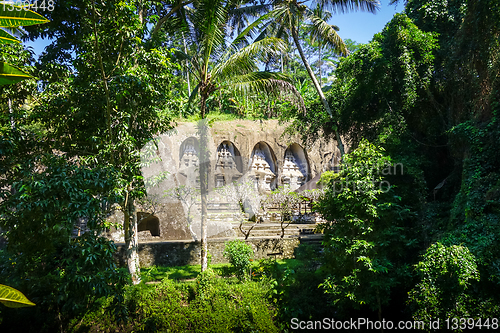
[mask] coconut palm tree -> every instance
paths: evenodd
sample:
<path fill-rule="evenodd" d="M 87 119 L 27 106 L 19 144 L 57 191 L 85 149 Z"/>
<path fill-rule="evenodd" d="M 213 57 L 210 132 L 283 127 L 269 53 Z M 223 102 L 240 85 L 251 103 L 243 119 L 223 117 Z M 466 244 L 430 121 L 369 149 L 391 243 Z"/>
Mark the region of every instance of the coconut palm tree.
<path fill-rule="evenodd" d="M 241 34 L 231 40 L 231 36 L 240 29 L 231 24 L 237 16 L 242 17 L 246 14 L 257 14 L 260 9 L 252 5 L 246 6 L 247 1 L 223 0 L 202 0 L 193 2 L 191 6 L 185 7 L 185 30 L 184 34 L 191 47 L 189 55 L 181 50 L 177 52 L 181 59 L 188 61 L 192 79 L 196 84 L 190 95 L 188 106 L 197 98 L 199 102 L 200 118 L 199 129 L 200 137 L 199 168 L 200 174 L 202 221 L 201 219 L 202 232 L 201 236 L 202 250 L 202 270 L 207 269 L 207 207 L 208 159 L 207 142 L 208 142 L 206 117 L 210 110 L 207 109 L 207 101 L 214 92 L 223 89 L 241 94 L 248 94 L 260 92 L 274 93 L 286 97 L 292 97 L 303 108 L 302 98 L 285 74 L 259 71 L 257 63 L 284 50 L 286 46 L 282 39 L 274 37 L 267 37 L 251 43 L 245 34 Z"/>
<path fill-rule="evenodd" d="M 320 84 L 307 60 L 300 42 L 299 37 L 298 29 L 301 23 L 305 22 L 309 22 L 314 29 L 316 35 L 321 37 L 326 46 L 333 48 L 340 55 L 347 55 L 348 51 L 345 44 L 337 33 L 336 27 L 329 24 L 308 7 L 303 1 L 293 0 L 275 0 L 273 3 L 273 9 L 252 23 L 243 33 L 249 33 L 260 29 L 261 33 L 257 39 L 271 35 L 280 36 L 291 36 L 293 40 L 302 61 L 311 79 L 323 105 L 330 118 L 333 119 L 333 115 L 328 102 L 325 97 Z M 361 10 L 373 13 L 378 9 L 380 4 L 378 0 L 318 0 L 313 2 L 325 10 L 330 10 L 334 13 L 337 12 L 341 13 L 356 10 Z M 344 156 L 344 147 L 336 125 L 334 130 L 341 155 Z"/>

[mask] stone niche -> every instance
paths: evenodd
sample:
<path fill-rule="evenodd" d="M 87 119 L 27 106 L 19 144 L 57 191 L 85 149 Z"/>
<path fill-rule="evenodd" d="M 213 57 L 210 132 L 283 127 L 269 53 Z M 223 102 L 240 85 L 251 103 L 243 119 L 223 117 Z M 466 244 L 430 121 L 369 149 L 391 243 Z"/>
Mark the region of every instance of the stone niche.
<path fill-rule="evenodd" d="M 200 189 L 198 168 L 199 166 L 199 160 L 198 156 L 199 152 L 199 146 L 198 139 L 194 137 L 188 137 L 181 145 L 179 151 L 179 161 L 178 176 L 178 180 L 181 185 L 190 186 Z"/>
<path fill-rule="evenodd" d="M 304 149 L 299 145 L 295 143 L 289 145 L 285 152 L 284 159 L 282 174 L 281 178 L 283 186 L 289 186 L 293 190 L 294 190 L 305 184 L 311 178 L 309 165 Z"/>
<path fill-rule="evenodd" d="M 157 237 L 161 236 L 160 235 L 160 228 L 159 219 L 157 216 L 143 212 L 138 212 L 137 215 L 137 220 L 139 221 L 138 228 L 138 232 L 142 232 L 143 231 L 148 232 L 150 236 Z"/>
<path fill-rule="evenodd" d="M 241 155 L 239 151 L 232 142 L 228 141 L 224 141 L 217 147 L 217 159 L 215 165 L 215 187 L 221 187 L 232 182 L 238 181 L 243 175 L 242 170 L 242 160 Z"/>
<path fill-rule="evenodd" d="M 253 182 L 255 186 L 255 189 L 261 193 L 267 193 L 275 189 L 277 184 L 277 161 L 273 151 L 267 143 L 263 142 L 259 142 L 254 147 L 251 155 L 248 176 Z"/>

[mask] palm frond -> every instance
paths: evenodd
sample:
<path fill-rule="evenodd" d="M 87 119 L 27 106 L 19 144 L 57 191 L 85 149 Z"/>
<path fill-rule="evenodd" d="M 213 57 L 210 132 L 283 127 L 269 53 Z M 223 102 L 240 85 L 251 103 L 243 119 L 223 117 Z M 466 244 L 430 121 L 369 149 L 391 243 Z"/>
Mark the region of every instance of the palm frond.
<path fill-rule="evenodd" d="M 259 4 L 261 5 L 240 6 L 236 6 L 228 10 L 229 15 L 229 19 L 228 26 L 232 28 L 231 37 L 235 31 L 239 35 L 245 28 L 248 24 L 256 18 L 258 18 L 265 14 L 269 11 L 270 5 L 268 4 Z"/>
<path fill-rule="evenodd" d="M 269 37 L 253 43 L 234 53 L 225 61 L 218 64 L 211 73 L 212 77 L 219 77 L 223 82 L 232 76 L 255 72 L 258 68 L 256 64 L 256 60 L 265 61 L 270 56 L 286 50 L 286 45 L 283 40 L 273 37 Z"/>
<path fill-rule="evenodd" d="M 287 14 L 287 8 L 284 6 L 278 6 L 271 11 L 264 15 L 259 18 L 247 26 L 247 28 L 242 31 L 235 40 L 236 41 L 243 38 L 247 38 L 247 35 L 251 37 L 257 34 L 259 31 L 262 36 L 262 30 L 266 28 L 274 21 L 278 20 L 282 17 Z"/>
<path fill-rule="evenodd" d="M 200 51 L 202 55 L 205 72 L 207 72 L 211 57 L 219 55 L 225 51 L 225 29 L 227 18 L 227 12 L 224 6 L 224 1 L 213 1 L 205 0 L 200 2 L 194 15 L 193 16 L 194 20 L 192 22 L 198 32 L 198 36 Z"/>
<path fill-rule="evenodd" d="M 262 28 L 259 35 L 256 37 L 254 41 L 257 41 L 267 37 L 275 37 L 285 40 L 283 41 L 288 41 L 290 38 L 290 36 L 288 28 L 284 25 L 280 24 L 274 20 L 270 21 L 268 21 Z"/>
<path fill-rule="evenodd" d="M 286 27 L 282 25 L 281 25 L 277 27 L 275 34 L 275 36 L 282 39 L 286 41 L 289 41 L 291 38 L 291 34 L 290 34 L 288 29 L 286 29 Z"/>
<path fill-rule="evenodd" d="M 178 19 L 182 17 L 182 15 L 179 15 L 180 11 L 186 6 L 192 3 L 194 1 L 188 0 L 185 1 L 183 0 L 178 1 L 178 2 L 167 7 L 168 8 L 168 12 L 158 20 L 151 33 L 151 35 L 154 35 L 158 33 L 164 26 L 167 22 L 172 20 L 176 15 Z"/>
<path fill-rule="evenodd" d="M 344 42 L 338 34 L 336 30 L 337 27 L 329 24 L 320 18 L 312 14 L 308 17 L 312 24 L 314 34 L 324 41 L 326 45 L 327 45 L 334 49 L 335 52 L 341 55 L 347 55 L 348 51 L 347 47 Z"/>
<path fill-rule="evenodd" d="M 316 0 L 315 3 L 323 8 L 331 10 L 336 13 L 343 13 L 355 11 L 366 11 L 371 13 L 375 13 L 380 7 L 380 3 L 379 0 Z"/>
<path fill-rule="evenodd" d="M 16 37 L 1 29 L 0 30 L 0 44 L 9 43 L 20 43 L 20 42 Z"/>
<path fill-rule="evenodd" d="M 2 2 L 0 4 L 0 27 L 10 27 L 27 26 L 41 24 L 49 22 L 49 20 L 37 13 L 22 6 L 17 6 L 12 3 Z"/>
<path fill-rule="evenodd" d="M 192 57 L 184 52 L 178 49 L 174 49 L 173 51 L 174 55 L 175 58 L 180 61 L 190 61 Z"/>
<path fill-rule="evenodd" d="M 191 73 L 197 78 L 195 79 L 199 79 L 199 73 L 200 69 L 198 65 L 198 60 L 197 62 L 196 54 L 193 56 L 189 54 L 187 54 L 183 51 L 178 49 L 173 49 L 173 53 L 174 57 L 175 60 L 181 62 L 187 61 L 191 66 L 189 68 L 190 73 Z"/>
<path fill-rule="evenodd" d="M 0 62 L 0 86 L 3 85 L 13 84 L 21 81 L 27 79 L 32 78 L 32 76 L 22 71 L 16 67 L 10 65 L 4 62 Z"/>
<path fill-rule="evenodd" d="M 320 5 L 318 4 L 314 9 L 313 7 L 312 11 L 314 15 L 319 17 L 326 21 L 327 21 L 332 17 L 332 13 Z"/>

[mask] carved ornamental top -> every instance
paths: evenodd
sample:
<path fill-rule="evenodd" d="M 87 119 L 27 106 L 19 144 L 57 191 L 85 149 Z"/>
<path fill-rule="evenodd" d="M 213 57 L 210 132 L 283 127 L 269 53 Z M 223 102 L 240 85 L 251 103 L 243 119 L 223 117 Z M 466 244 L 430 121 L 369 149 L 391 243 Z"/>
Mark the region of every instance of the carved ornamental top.
<path fill-rule="evenodd" d="M 290 186 L 293 190 L 298 188 L 304 184 L 306 177 L 299 166 L 292 152 L 288 150 L 285 155 L 285 159 L 283 168 L 283 172 L 282 181 L 284 185 Z"/>

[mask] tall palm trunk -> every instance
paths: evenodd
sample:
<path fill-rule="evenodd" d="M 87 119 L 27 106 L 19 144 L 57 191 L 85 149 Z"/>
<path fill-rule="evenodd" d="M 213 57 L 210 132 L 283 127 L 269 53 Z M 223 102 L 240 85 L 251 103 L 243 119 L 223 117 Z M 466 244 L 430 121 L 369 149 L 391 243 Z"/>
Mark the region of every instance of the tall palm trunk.
<path fill-rule="evenodd" d="M 186 69 L 186 78 L 188 89 L 187 96 L 189 96 L 191 92 L 190 80 L 189 69 L 189 62 L 187 59 L 185 63 Z M 182 33 L 182 37 L 183 41 L 184 49 L 185 54 L 188 54 L 184 33 Z"/>
<path fill-rule="evenodd" d="M 333 121 L 333 115 L 329 104 L 324 95 L 320 85 L 318 81 L 315 76 L 315 75 L 306 58 L 300 43 L 298 36 L 297 29 L 293 26 L 291 30 L 293 38 L 300 56 L 313 83 L 323 105 L 329 116 Z M 344 146 L 341 138 L 338 131 L 336 124 L 334 130 L 339 150 L 341 154 L 342 159 L 344 155 Z"/>
<path fill-rule="evenodd" d="M 205 117 L 206 107 L 206 101 L 208 96 L 202 93 L 201 96 L 200 108 L 201 118 L 198 129 L 200 134 L 199 160 L 201 203 L 201 272 L 205 271 L 208 267 L 208 255 L 207 232 L 207 217 L 208 213 L 207 208 L 207 199 L 208 177 L 207 173 L 208 169 L 208 158 L 207 153 L 208 149 L 207 124 Z"/>
<path fill-rule="evenodd" d="M 322 52 L 322 46 L 321 42 L 318 43 L 319 57 L 318 61 L 319 65 L 319 80 L 321 86 L 322 84 Z"/>

